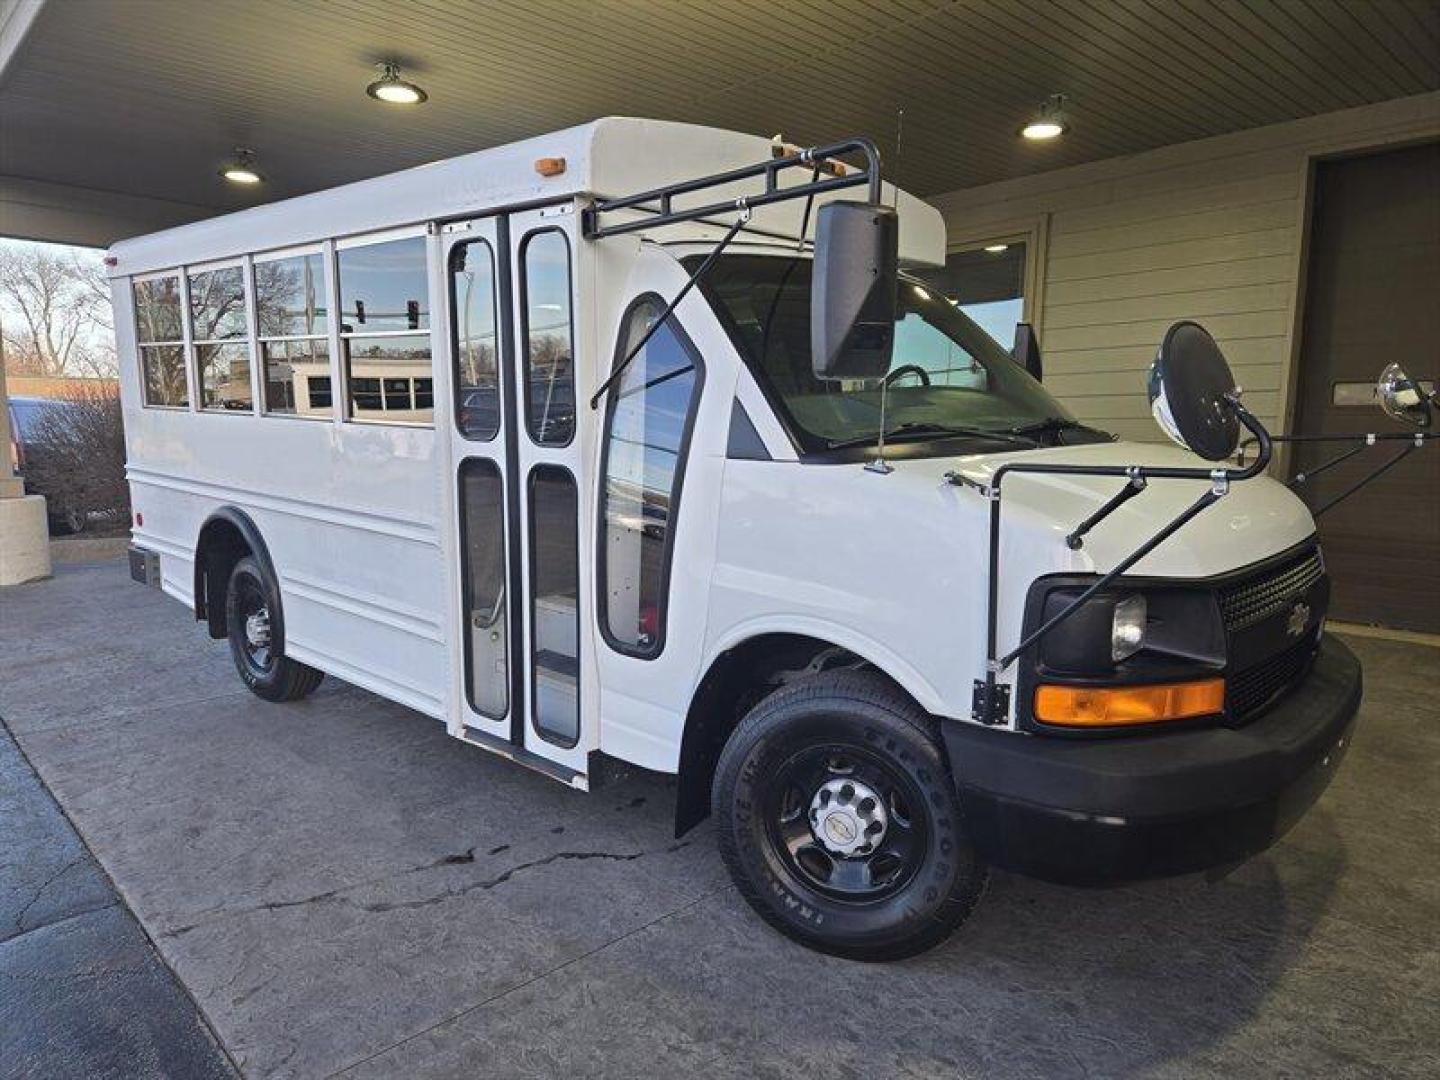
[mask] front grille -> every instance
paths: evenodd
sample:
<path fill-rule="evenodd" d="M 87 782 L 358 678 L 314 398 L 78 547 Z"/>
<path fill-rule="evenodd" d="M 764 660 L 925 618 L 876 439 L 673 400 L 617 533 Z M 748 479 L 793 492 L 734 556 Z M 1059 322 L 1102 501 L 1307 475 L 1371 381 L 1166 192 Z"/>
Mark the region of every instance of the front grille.
<path fill-rule="evenodd" d="M 1311 548 L 1294 559 L 1275 568 L 1268 568 L 1256 576 L 1222 588 L 1219 594 L 1219 604 L 1226 630 L 1231 633 L 1249 628 L 1282 611 L 1298 596 L 1302 594 L 1325 573 L 1319 548 Z"/>
<path fill-rule="evenodd" d="M 1244 719 L 1265 707 L 1303 675 L 1314 655 L 1317 646 L 1313 637 L 1308 637 L 1248 669 L 1228 676 L 1226 685 L 1227 713 L 1234 720 Z"/>

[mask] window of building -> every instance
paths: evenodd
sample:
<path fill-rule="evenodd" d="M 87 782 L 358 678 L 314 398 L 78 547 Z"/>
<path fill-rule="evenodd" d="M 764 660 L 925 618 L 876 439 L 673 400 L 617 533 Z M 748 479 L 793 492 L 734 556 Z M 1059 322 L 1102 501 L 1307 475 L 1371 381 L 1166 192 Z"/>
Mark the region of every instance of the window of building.
<path fill-rule="evenodd" d="M 237 265 L 191 273 L 188 278 L 191 339 L 195 355 L 201 408 L 205 410 L 247 412 L 253 411 L 244 269 Z"/>
<path fill-rule="evenodd" d="M 690 431 L 703 382 L 703 368 L 698 354 L 671 317 L 650 336 L 610 392 L 602 454 L 602 550 L 600 562 L 600 588 L 607 641 L 618 651 L 651 658 L 663 649 L 668 580 L 673 531 Z M 617 348 L 616 362 L 622 359 L 663 313 L 665 305 L 658 296 L 642 298 L 630 310 Z"/>
<path fill-rule="evenodd" d="M 572 441 L 576 419 L 576 400 L 574 376 L 570 256 L 568 240 L 560 231 L 551 229 L 531 233 L 525 241 L 521 252 L 524 313 L 524 389 L 527 429 L 534 443 L 560 447 Z"/>
<path fill-rule="evenodd" d="M 497 331 L 494 262 L 491 246 L 483 239 L 455 245 L 451 252 L 449 272 L 455 339 L 456 424 L 466 439 L 492 440 L 499 431 L 501 410 L 498 359 L 499 341 Z"/>
<path fill-rule="evenodd" d="M 431 424 L 433 420 L 433 392 L 423 405 L 412 394 L 413 379 L 431 377 L 430 318 L 425 237 L 416 236 L 344 248 L 337 253 L 341 303 L 340 330 L 346 382 L 350 389 L 351 420 L 362 422 Z"/>
<path fill-rule="evenodd" d="M 921 276 L 981 327 L 1006 350 L 1013 348 L 1016 326 L 1025 319 L 1026 281 L 1029 242 L 1019 239 L 997 239 L 949 254 L 943 269 L 922 272 Z"/>
<path fill-rule="evenodd" d="M 323 253 L 318 251 L 254 262 L 253 274 L 264 395 L 263 412 L 273 415 L 293 415 L 324 418 L 333 414 L 329 387 L 328 308 Z M 316 382 L 323 379 L 325 391 L 317 395 Z"/>
<path fill-rule="evenodd" d="M 183 342 L 182 307 L 179 275 L 171 274 L 132 282 L 144 405 L 154 407 L 187 408 L 189 404 Z"/>

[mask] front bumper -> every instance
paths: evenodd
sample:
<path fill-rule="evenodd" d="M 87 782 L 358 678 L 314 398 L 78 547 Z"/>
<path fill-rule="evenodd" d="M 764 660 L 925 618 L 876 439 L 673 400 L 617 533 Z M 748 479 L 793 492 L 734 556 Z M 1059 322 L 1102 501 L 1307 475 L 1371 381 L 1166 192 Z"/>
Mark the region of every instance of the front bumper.
<path fill-rule="evenodd" d="M 1346 646 L 1329 636 L 1323 640 L 1311 672 L 1279 704 L 1246 726 L 1141 733 L 1121 738 L 1082 740 L 1018 734 L 957 723 L 943 724 L 946 747 L 969 826 L 980 854 L 993 865 L 1039 878 L 1071 884 L 1096 885 L 1186 873 L 1238 862 L 1268 848 L 1303 815 L 1329 782 L 1347 746 L 1363 688 L 1360 663 Z"/>

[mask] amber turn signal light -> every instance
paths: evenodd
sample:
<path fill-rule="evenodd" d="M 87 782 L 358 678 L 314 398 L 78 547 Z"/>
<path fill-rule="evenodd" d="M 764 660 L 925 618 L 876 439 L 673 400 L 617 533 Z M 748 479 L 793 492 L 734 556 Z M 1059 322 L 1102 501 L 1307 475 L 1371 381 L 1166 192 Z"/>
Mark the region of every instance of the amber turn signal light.
<path fill-rule="evenodd" d="M 1048 724 L 1077 727 L 1112 727 L 1153 723 L 1209 715 L 1222 712 L 1225 696 L 1224 679 L 1214 678 L 1189 682 L 1123 687 L 1087 687 L 1044 685 L 1037 688 L 1034 701 L 1034 713 L 1037 720 Z"/>

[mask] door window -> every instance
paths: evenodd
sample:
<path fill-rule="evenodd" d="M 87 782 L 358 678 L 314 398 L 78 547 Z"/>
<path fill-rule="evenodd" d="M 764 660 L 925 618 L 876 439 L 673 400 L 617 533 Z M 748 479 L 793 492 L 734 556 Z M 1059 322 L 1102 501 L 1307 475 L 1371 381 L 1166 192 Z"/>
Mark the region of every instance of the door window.
<path fill-rule="evenodd" d="M 634 656 L 653 657 L 662 650 L 673 530 L 690 431 L 703 380 L 703 369 L 697 352 L 671 317 L 650 336 L 610 392 L 602 457 L 602 526 L 600 568 L 603 628 L 611 647 Z M 615 359 L 619 363 L 664 312 L 664 303 L 653 295 L 635 303 L 624 323 Z"/>
<path fill-rule="evenodd" d="M 543 464 L 535 467 L 530 476 L 530 515 L 532 666 L 535 727 L 543 739 L 564 746 L 574 746 L 579 736 L 578 589 L 578 491 L 572 474 L 561 466 Z"/>
<path fill-rule="evenodd" d="M 525 342 L 523 378 L 527 429 L 532 440 L 542 446 L 565 446 L 571 441 L 575 430 L 576 400 L 574 379 L 570 257 L 568 240 L 562 232 L 552 229 L 531 233 L 525 240 L 521 254 L 524 319 L 523 338 Z"/>
<path fill-rule="evenodd" d="M 456 424 L 466 438 L 487 441 L 494 438 L 500 427 L 501 404 L 498 368 L 499 342 L 497 334 L 494 259 L 490 245 L 482 239 L 455 245 L 450 254 L 450 283 L 455 339 Z"/>
<path fill-rule="evenodd" d="M 464 461 L 459 471 L 462 548 L 462 577 L 464 582 L 466 655 L 466 686 L 469 703 L 476 712 L 493 719 L 503 719 L 508 709 L 508 682 L 506 576 L 503 482 L 497 463 L 487 459 L 473 458 Z"/>

